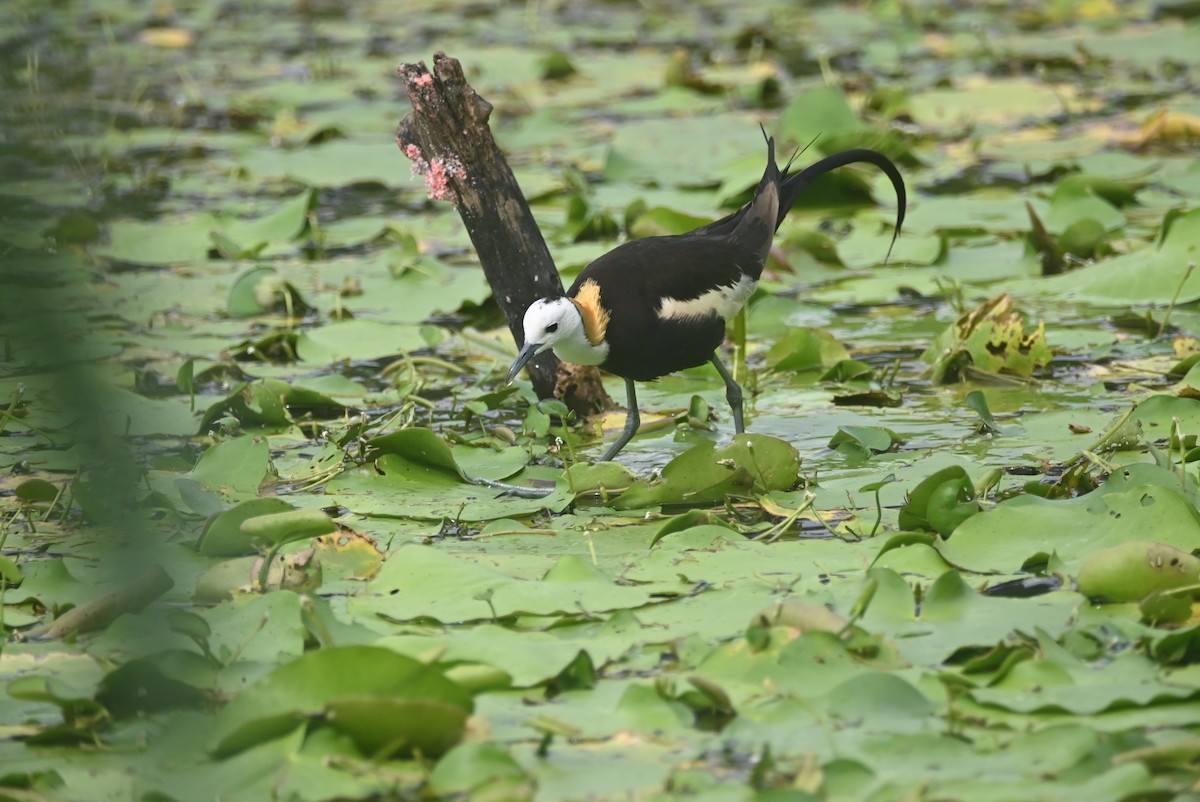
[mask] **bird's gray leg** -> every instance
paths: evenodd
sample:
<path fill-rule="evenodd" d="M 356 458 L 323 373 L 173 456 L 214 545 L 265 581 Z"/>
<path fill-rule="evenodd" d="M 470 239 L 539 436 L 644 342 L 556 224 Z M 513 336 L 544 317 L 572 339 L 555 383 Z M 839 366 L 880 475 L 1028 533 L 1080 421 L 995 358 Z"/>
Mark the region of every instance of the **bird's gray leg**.
<path fill-rule="evenodd" d="M 609 461 L 634 437 L 640 425 L 640 417 L 636 395 L 635 384 L 633 379 L 625 379 L 627 394 L 627 417 L 622 433 L 602 457 L 600 461 Z"/>
<path fill-rule="evenodd" d="M 733 415 L 735 426 L 735 432 L 739 434 L 744 433 L 743 402 L 743 390 L 734 380 L 714 351 L 711 361 L 725 383 L 727 390 L 726 397 Z"/>

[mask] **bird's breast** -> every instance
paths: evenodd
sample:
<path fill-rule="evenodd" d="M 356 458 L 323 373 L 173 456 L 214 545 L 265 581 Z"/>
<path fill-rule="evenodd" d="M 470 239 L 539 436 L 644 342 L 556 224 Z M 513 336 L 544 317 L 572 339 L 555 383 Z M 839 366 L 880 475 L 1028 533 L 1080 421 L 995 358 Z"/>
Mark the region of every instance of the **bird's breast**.
<path fill-rule="evenodd" d="M 610 348 L 609 344 L 603 341 L 596 346 L 582 337 L 561 340 L 553 346 L 554 353 L 561 361 L 582 365 L 602 365 L 608 357 Z"/>
<path fill-rule="evenodd" d="M 657 313 L 658 317 L 663 320 L 681 320 L 691 318 L 719 317 L 723 319 L 733 318 L 754 292 L 757 282 L 749 276 L 743 274 L 736 283 L 714 287 L 693 298 L 681 299 L 665 296 L 661 297 Z"/>

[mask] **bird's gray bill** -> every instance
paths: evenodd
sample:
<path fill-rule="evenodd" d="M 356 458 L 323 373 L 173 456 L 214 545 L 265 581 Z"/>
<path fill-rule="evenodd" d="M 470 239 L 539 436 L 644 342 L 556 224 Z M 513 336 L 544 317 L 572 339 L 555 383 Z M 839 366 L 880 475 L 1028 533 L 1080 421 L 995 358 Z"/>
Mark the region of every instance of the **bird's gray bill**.
<path fill-rule="evenodd" d="M 526 343 L 519 353 L 510 370 L 507 376 L 506 384 L 511 384 L 522 368 L 536 355 L 541 346 L 541 343 Z"/>

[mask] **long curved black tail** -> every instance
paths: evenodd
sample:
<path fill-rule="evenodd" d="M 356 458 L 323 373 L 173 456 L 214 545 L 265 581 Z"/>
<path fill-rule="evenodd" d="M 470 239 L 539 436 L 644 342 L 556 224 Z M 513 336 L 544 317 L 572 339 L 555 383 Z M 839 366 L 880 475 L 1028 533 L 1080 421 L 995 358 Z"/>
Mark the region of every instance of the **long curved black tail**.
<path fill-rule="evenodd" d="M 904 181 L 898 169 L 892 161 L 880 152 L 868 149 L 850 149 L 826 157 L 796 173 L 785 176 L 780 186 L 779 202 L 775 230 L 779 227 L 804 189 L 820 176 L 847 165 L 857 163 L 871 164 L 881 169 L 890 180 L 897 196 L 897 217 L 888 257 L 900 232 L 905 218 L 907 201 Z M 737 228 L 752 206 L 752 202 L 725 217 L 689 232 L 685 236 L 729 236 Z M 768 137 L 769 149 L 772 143 Z"/>
<path fill-rule="evenodd" d="M 891 181 L 897 197 L 897 216 L 891 244 L 888 251 L 888 257 L 902 227 L 906 211 L 906 190 L 902 176 L 893 162 L 880 152 L 868 149 L 851 149 L 833 154 L 818 161 L 798 172 L 785 178 L 781 186 L 780 198 L 776 229 L 781 225 L 793 205 L 803 191 L 817 178 L 841 167 L 856 163 L 867 163 L 878 167 Z"/>

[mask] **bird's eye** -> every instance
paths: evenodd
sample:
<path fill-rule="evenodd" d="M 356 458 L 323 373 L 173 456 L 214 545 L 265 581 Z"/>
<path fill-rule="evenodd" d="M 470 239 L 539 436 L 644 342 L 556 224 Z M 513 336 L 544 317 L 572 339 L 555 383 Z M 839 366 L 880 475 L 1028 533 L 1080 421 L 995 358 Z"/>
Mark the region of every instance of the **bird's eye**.
<path fill-rule="evenodd" d="M 555 333 L 558 329 L 559 325 L 558 323 L 554 323 L 549 325 L 545 329 L 545 333 Z"/>

